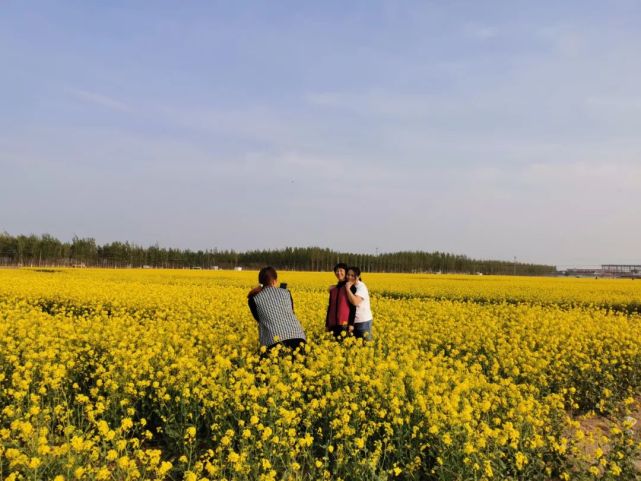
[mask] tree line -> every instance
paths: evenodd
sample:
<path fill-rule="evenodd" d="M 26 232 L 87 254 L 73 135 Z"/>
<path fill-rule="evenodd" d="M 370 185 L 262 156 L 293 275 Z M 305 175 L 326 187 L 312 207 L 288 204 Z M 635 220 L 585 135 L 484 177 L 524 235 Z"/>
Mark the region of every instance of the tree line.
<path fill-rule="evenodd" d="M 74 237 L 71 242 L 64 242 L 48 234 L 38 235 L 21 235 L 13 236 L 5 232 L 0 234 L 0 265 L 41 267 L 54 266 L 75 266 L 121 268 L 138 268 L 142 267 L 171 268 L 229 269 L 240 267 L 247 269 L 256 269 L 266 265 L 285 270 L 330 271 L 335 263 L 340 262 L 358 266 L 367 272 L 422 272 L 536 275 L 550 275 L 556 272 L 556 266 L 496 260 L 478 260 L 462 255 L 440 252 L 410 251 L 375 254 L 363 254 L 339 252 L 327 248 L 311 247 L 287 247 L 283 249 L 239 251 L 214 249 L 200 250 L 166 248 L 156 245 L 145 247 L 131 243 L 118 241 L 100 245 L 92 238 Z"/>

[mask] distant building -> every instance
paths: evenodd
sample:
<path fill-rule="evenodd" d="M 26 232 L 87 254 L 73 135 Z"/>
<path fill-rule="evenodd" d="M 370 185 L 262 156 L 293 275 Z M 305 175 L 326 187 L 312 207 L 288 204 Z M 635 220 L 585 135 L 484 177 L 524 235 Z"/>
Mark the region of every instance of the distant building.
<path fill-rule="evenodd" d="M 559 275 L 582 277 L 588 277 L 621 278 L 641 278 L 641 265 L 619 264 L 605 264 L 598 268 L 569 268 L 563 271 L 558 272 Z"/>
<path fill-rule="evenodd" d="M 244 269 L 240 266 L 238 266 L 233 269 L 236 271 L 241 271 Z"/>
<path fill-rule="evenodd" d="M 570 268 L 562 272 L 567 276 L 584 277 L 597 277 L 601 275 L 601 270 L 596 268 Z"/>
<path fill-rule="evenodd" d="M 613 264 L 608 265 L 601 265 L 601 275 L 609 277 L 625 277 L 630 278 L 641 277 L 641 265 L 627 265 L 623 264 L 619 265 Z"/>

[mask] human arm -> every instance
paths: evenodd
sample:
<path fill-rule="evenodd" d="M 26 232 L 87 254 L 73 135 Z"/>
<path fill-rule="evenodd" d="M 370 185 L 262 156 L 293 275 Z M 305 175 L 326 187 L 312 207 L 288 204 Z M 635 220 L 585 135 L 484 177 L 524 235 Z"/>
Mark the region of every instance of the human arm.
<path fill-rule="evenodd" d="M 256 321 L 259 322 L 258 312 L 255 300 L 254 300 L 253 296 L 248 298 L 248 303 L 249 307 L 252 314 Z"/>
<path fill-rule="evenodd" d="M 356 295 L 352 290 L 353 283 L 348 282 L 345 286 L 345 289 L 348 300 L 352 305 L 356 306 L 360 305 L 363 301 L 363 297 Z"/>
<path fill-rule="evenodd" d="M 348 330 L 350 333 L 354 331 L 353 330 L 355 322 L 356 310 L 356 306 L 351 304 L 350 305 L 348 321 Z M 355 285 L 351 285 L 353 286 L 349 289 L 352 294 L 356 294 L 357 290 Z"/>

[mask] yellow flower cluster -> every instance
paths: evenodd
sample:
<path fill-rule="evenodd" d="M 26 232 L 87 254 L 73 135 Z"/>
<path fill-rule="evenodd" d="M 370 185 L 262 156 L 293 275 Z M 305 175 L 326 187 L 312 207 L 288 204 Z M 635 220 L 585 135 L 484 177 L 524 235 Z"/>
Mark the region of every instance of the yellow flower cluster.
<path fill-rule="evenodd" d="M 378 479 L 382 480 L 597 479 L 622 478 L 632 472 L 638 449 L 632 413 L 641 385 L 641 316 L 637 312 L 641 295 L 641 283 L 628 281 L 371 274 L 365 278 L 372 295 L 375 341 L 364 345 L 350 337 L 339 344 L 324 333 L 324 319 L 331 274 L 280 272 L 293 291 L 296 311 L 309 337 L 304 357 L 274 356 L 260 362 L 256 325 L 246 305 L 246 292 L 255 282 L 256 273 L 140 270 L 20 270 L 0 270 L 0 479 L 110 480 L 141 479 L 229 480 Z M 608 432 L 591 430 L 582 416 L 607 421 Z"/>

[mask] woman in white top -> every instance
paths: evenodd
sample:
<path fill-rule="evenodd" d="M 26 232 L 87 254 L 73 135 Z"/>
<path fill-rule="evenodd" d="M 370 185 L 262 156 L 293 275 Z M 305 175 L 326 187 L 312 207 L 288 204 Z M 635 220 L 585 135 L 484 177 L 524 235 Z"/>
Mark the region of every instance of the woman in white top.
<path fill-rule="evenodd" d="M 347 296 L 350 303 L 356 307 L 356 312 L 353 323 L 353 331 L 354 337 L 368 340 L 372 340 L 372 324 L 373 318 L 370 306 L 370 296 L 366 285 L 360 278 L 361 271 L 357 266 L 348 268 L 346 276 L 347 282 L 345 286 Z M 352 285 L 356 287 L 356 291 L 354 294 L 351 289 Z"/>

